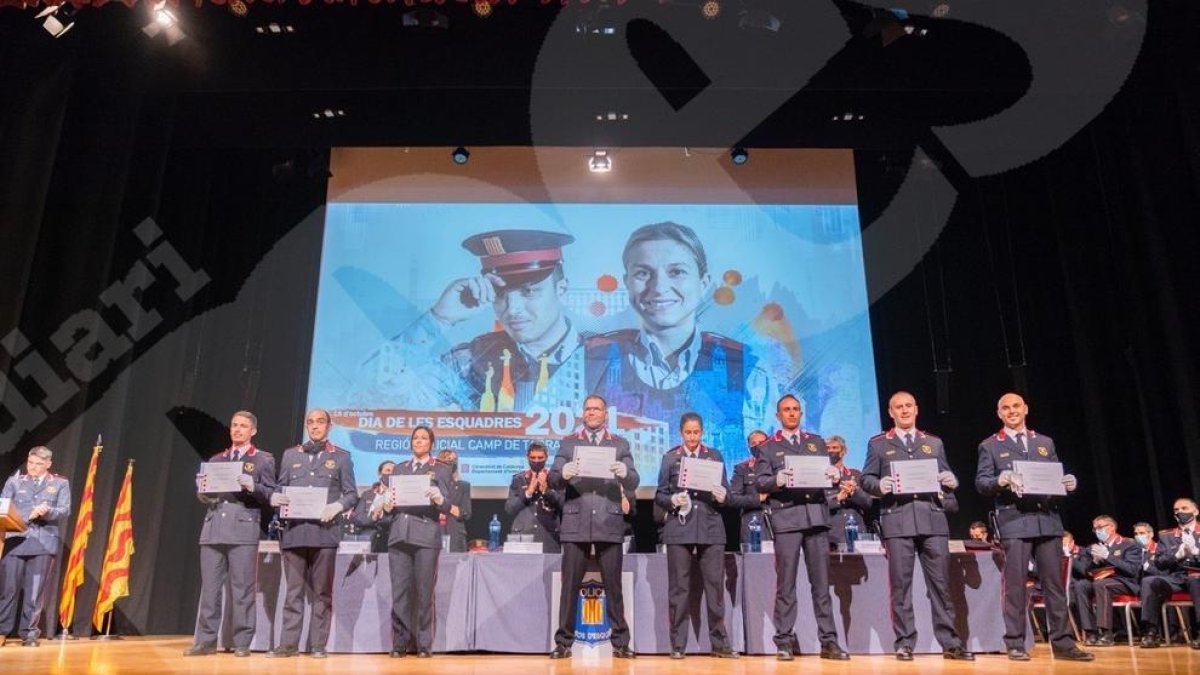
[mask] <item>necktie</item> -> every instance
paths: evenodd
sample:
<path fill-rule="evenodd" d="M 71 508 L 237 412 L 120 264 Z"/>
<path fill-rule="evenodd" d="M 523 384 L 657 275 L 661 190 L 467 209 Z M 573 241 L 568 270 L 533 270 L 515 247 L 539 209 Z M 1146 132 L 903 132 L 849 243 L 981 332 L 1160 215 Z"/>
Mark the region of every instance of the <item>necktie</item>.
<path fill-rule="evenodd" d="M 598 434 L 593 430 L 590 434 L 590 441 L 593 446 L 598 444 Z"/>
<path fill-rule="evenodd" d="M 799 445 L 799 436 L 797 435 L 792 435 L 790 438 L 790 442 L 792 446 L 794 446 L 798 447 Z"/>
<path fill-rule="evenodd" d="M 905 433 L 904 446 L 906 450 L 910 453 L 914 451 L 915 447 L 912 434 L 910 433 Z"/>
<path fill-rule="evenodd" d="M 240 455 L 241 457 L 240 451 L 239 451 L 235 449 L 232 454 L 232 461 L 236 462 L 240 460 Z"/>
<path fill-rule="evenodd" d="M 1028 454 L 1028 449 L 1026 443 L 1025 436 L 1025 432 L 1018 432 L 1015 436 L 1016 439 L 1021 448 L 1022 454 Z"/>

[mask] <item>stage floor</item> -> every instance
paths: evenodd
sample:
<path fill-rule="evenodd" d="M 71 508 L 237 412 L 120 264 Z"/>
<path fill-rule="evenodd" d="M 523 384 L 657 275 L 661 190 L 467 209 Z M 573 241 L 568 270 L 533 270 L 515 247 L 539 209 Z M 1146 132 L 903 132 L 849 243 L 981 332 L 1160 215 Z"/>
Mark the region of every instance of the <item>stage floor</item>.
<path fill-rule="evenodd" d="M 613 660 L 612 665 L 590 666 L 529 655 L 437 655 L 430 659 L 391 660 L 385 655 L 333 655 L 321 661 L 304 656 L 276 661 L 260 653 L 242 659 L 226 654 L 184 659 L 180 653 L 190 645 L 189 637 L 154 637 L 104 642 L 85 640 L 67 642 L 45 641 L 40 648 L 26 648 L 11 640 L 0 652 L 0 671 L 7 675 L 72 675 L 83 673 L 110 675 L 158 674 L 285 673 L 289 674 L 386 672 L 423 674 L 431 671 L 451 675 L 529 675 L 533 673 L 557 674 L 575 672 L 649 673 L 659 675 L 729 674 L 734 675 L 770 675 L 794 672 L 839 674 L 864 673 L 955 673 L 996 674 L 1091 673 L 1132 674 L 1173 673 L 1181 675 L 1200 672 L 1200 651 L 1180 646 L 1147 650 L 1122 646 L 1096 649 L 1097 661 L 1082 664 L 1051 661 L 1046 646 L 1038 644 L 1029 663 L 1014 663 L 999 655 L 980 655 L 975 663 L 946 662 L 938 656 L 918 656 L 912 663 L 899 663 L 889 656 L 855 656 L 848 662 L 823 661 L 814 656 L 804 656 L 791 663 L 779 663 L 774 657 L 754 656 L 731 661 L 695 655 L 676 662 L 665 656 L 647 656 L 631 661 Z"/>

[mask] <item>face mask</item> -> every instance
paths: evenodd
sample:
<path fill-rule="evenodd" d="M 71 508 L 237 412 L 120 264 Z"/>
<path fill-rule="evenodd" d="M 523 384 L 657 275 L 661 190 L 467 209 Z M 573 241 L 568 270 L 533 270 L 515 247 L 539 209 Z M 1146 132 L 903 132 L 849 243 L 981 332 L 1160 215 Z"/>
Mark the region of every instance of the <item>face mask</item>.
<path fill-rule="evenodd" d="M 1096 538 L 1100 542 L 1104 542 L 1107 538 L 1105 529 L 1097 529 L 1093 531 Z"/>
<path fill-rule="evenodd" d="M 1071 547 L 1066 545 L 1063 545 L 1062 549 L 1063 551 L 1063 555 L 1066 556 L 1070 556 L 1071 554 Z"/>
<path fill-rule="evenodd" d="M 1188 512 L 1182 512 L 1174 514 L 1178 523 L 1182 525 L 1187 525 L 1191 523 L 1195 520 L 1195 514 Z"/>
<path fill-rule="evenodd" d="M 1150 535 L 1141 534 L 1135 535 L 1135 539 L 1140 545 L 1144 547 L 1148 545 L 1151 539 Z"/>
<path fill-rule="evenodd" d="M 546 463 L 545 461 L 535 462 L 530 461 L 529 464 L 530 470 L 536 473 L 542 471 L 545 467 Z"/>

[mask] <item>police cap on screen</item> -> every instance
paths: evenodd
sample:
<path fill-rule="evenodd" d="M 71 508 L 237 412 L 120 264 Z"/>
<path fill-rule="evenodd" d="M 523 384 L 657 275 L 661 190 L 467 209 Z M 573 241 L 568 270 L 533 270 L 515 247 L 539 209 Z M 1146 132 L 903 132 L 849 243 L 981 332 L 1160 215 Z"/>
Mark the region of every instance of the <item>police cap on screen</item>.
<path fill-rule="evenodd" d="M 570 234 L 538 230 L 497 230 L 473 235 L 462 242 L 463 247 L 473 254 L 481 258 L 481 274 L 498 276 L 509 285 L 537 283 L 549 276 L 562 263 L 562 247 L 573 242 L 575 238 Z"/>

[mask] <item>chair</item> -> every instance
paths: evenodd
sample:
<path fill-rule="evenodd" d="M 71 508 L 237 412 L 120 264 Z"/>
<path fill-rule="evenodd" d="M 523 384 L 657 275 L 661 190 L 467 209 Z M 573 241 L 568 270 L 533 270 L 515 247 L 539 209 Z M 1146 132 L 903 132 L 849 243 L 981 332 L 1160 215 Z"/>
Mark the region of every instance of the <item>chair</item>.
<path fill-rule="evenodd" d="M 1065 555 L 1062 559 L 1061 568 L 1064 578 L 1064 592 L 1068 617 L 1073 633 L 1077 641 L 1081 641 L 1083 637 L 1071 609 L 1071 557 Z M 1030 620 L 1035 632 L 1043 636 L 1044 641 L 1049 642 L 1049 624 L 1043 628 L 1038 619 L 1036 609 L 1046 612 L 1045 597 L 1041 595 L 1031 595 L 1029 612 Z"/>
<path fill-rule="evenodd" d="M 1184 608 L 1192 608 L 1193 604 L 1190 594 L 1185 591 L 1172 593 L 1162 607 L 1162 615 L 1161 624 L 1163 628 L 1164 639 L 1168 645 L 1171 641 L 1170 626 L 1168 620 L 1168 608 L 1174 608 L 1181 629 L 1187 642 L 1192 640 Z"/>
<path fill-rule="evenodd" d="M 1138 595 L 1130 594 L 1115 594 L 1112 598 L 1112 607 L 1115 609 L 1121 609 L 1123 614 L 1129 647 L 1134 646 L 1133 636 L 1134 632 L 1133 627 L 1137 623 L 1133 621 L 1133 609 L 1140 609 L 1140 599 Z"/>

